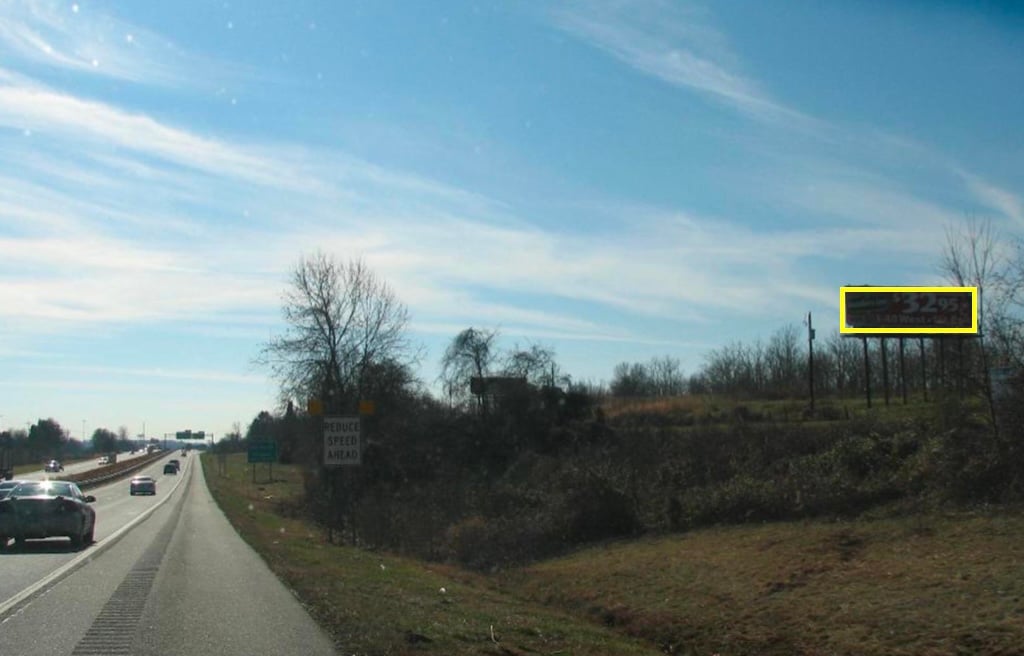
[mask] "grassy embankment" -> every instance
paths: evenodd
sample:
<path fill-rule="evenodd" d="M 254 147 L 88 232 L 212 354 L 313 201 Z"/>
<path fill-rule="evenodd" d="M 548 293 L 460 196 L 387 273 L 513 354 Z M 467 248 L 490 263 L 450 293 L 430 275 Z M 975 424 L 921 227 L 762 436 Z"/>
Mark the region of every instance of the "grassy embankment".
<path fill-rule="evenodd" d="M 347 653 L 374 654 L 434 653 L 581 654 L 685 653 L 700 654 L 1017 654 L 1024 643 L 1024 516 L 1018 511 L 940 514 L 899 519 L 881 518 L 839 523 L 812 521 L 707 529 L 688 534 L 609 544 L 506 573 L 486 577 L 450 567 L 327 544 L 322 533 L 308 524 L 276 515 L 277 502 L 299 493 L 302 484 L 294 467 L 274 466 L 274 482 L 253 485 L 243 455 L 230 456 L 227 476 L 218 476 L 215 460 L 206 459 L 207 480 L 216 498 L 240 533 L 296 592 Z"/>
<path fill-rule="evenodd" d="M 275 514 L 279 502 L 301 493 L 302 481 L 297 467 L 274 465 L 274 483 L 267 483 L 267 465 L 257 465 L 257 484 L 252 484 L 252 474 L 243 454 L 228 455 L 226 476 L 219 474 L 215 455 L 202 455 L 208 486 L 232 524 L 286 584 L 296 592 L 319 623 L 329 631 L 344 654 L 399 654 L 422 653 L 461 655 L 489 653 L 498 654 L 657 654 L 657 649 L 563 610 L 514 597 L 500 591 L 492 579 L 456 568 L 326 543 L 326 534 L 310 524 Z"/>

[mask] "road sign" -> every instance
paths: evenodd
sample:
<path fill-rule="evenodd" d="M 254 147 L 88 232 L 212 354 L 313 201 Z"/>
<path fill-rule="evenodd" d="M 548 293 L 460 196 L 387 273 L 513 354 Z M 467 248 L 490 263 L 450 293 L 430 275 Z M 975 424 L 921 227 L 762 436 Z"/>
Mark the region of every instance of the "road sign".
<path fill-rule="evenodd" d="M 324 437 L 325 453 L 324 462 L 325 466 L 356 465 L 361 464 L 361 439 L 360 418 L 356 416 L 336 416 L 324 418 Z"/>
<path fill-rule="evenodd" d="M 277 459 L 277 444 L 273 441 L 261 441 L 249 443 L 247 463 L 270 462 L 275 462 Z"/>
<path fill-rule="evenodd" d="M 192 439 L 192 430 L 186 430 L 184 431 L 180 431 L 176 432 L 176 440 L 185 440 Z"/>

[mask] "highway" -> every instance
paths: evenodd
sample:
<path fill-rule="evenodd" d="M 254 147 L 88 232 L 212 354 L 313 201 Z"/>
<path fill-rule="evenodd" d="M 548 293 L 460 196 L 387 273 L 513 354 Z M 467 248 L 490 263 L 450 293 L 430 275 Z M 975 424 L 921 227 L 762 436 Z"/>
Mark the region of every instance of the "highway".
<path fill-rule="evenodd" d="M 140 472 L 157 479 L 157 496 L 129 496 L 127 479 L 87 491 L 97 498 L 96 543 L 78 552 L 64 540 L 28 541 L 23 549 L 12 545 L 0 550 L 0 654 L 38 655 L 159 654 L 216 654 L 220 656 L 259 654 L 335 654 L 331 640 L 228 523 L 207 489 L 197 455 L 179 456 L 184 468 L 176 475 L 161 473 L 168 456 Z"/>
<path fill-rule="evenodd" d="M 100 466 L 98 462 L 99 458 L 91 458 L 89 459 L 65 465 L 64 471 L 55 473 L 49 472 L 45 472 L 41 462 L 39 469 L 26 474 L 21 474 L 15 477 L 20 480 L 42 480 L 48 478 L 52 478 L 59 479 L 60 476 L 80 473 L 94 469 Z M 126 451 L 118 454 L 118 461 L 137 458 L 146 455 L 145 450 L 139 450 L 132 454 Z"/>

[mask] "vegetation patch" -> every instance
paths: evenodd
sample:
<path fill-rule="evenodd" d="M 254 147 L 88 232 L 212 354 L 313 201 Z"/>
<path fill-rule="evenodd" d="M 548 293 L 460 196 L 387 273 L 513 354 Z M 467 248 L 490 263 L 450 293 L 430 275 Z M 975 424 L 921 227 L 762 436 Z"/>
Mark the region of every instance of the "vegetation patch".
<path fill-rule="evenodd" d="M 1024 513 L 1017 507 L 886 517 L 884 512 L 852 521 L 804 521 L 707 528 L 678 535 L 611 541 L 562 557 L 488 575 L 368 549 L 330 544 L 324 531 L 286 511 L 302 492 L 302 474 L 296 466 L 275 466 L 273 483 L 259 465 L 255 482 L 242 454 L 228 456 L 226 473 L 218 475 L 214 455 L 203 456 L 208 484 L 230 520 L 348 654 L 533 654 L 880 654 L 1013 654 L 1024 641 L 1024 580 L 1018 574 L 1023 555 Z M 468 521 L 462 530 L 480 530 L 480 521 Z"/>
<path fill-rule="evenodd" d="M 995 514 L 964 512 L 926 517 L 842 522 L 791 522 L 752 526 L 704 529 L 687 535 L 609 544 L 501 575 L 507 589 L 549 606 L 584 614 L 627 635 L 643 637 L 669 653 L 706 654 L 908 654 L 1018 653 L 1024 641 L 1024 581 L 1019 574 L 1024 517 L 1018 510 L 1003 510 Z"/>
<path fill-rule="evenodd" d="M 242 453 L 225 457 L 226 468 L 219 470 L 216 455 L 203 455 L 203 467 L 209 488 L 233 526 L 295 593 L 345 654 L 631 654 L 655 654 L 659 652 L 645 642 L 575 616 L 565 610 L 522 600 L 499 589 L 490 578 L 445 564 L 423 562 L 382 552 L 328 543 L 326 533 L 306 520 L 286 517 L 290 502 L 302 494 L 302 474 L 298 466 L 273 466 L 274 481 L 268 481 L 266 465 L 256 465 L 256 483 Z"/>

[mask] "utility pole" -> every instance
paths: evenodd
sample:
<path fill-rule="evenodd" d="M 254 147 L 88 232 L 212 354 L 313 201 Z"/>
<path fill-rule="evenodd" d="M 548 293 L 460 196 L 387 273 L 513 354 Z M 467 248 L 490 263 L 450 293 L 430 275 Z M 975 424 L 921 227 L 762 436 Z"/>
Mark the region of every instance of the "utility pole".
<path fill-rule="evenodd" d="M 813 328 L 811 311 L 807 313 L 806 323 L 808 328 L 808 343 L 809 355 L 808 366 L 809 380 L 810 408 L 813 414 L 815 406 L 814 366 L 813 341 L 815 337 L 815 332 Z"/>

